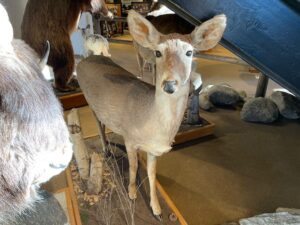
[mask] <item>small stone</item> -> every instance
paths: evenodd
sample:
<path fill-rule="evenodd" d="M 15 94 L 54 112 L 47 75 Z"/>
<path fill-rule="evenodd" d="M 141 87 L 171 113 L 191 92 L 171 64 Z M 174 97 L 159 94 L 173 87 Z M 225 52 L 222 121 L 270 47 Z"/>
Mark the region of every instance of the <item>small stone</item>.
<path fill-rule="evenodd" d="M 279 110 L 280 114 L 284 117 L 288 119 L 299 119 L 300 117 L 300 99 L 288 93 L 280 91 L 276 91 L 272 93 L 272 94 L 269 98 L 276 104 Z"/>
<path fill-rule="evenodd" d="M 277 107 L 275 103 L 269 99 L 260 97 L 258 98 L 254 98 L 247 101 L 244 105 L 241 112 L 241 119 L 248 122 L 256 122 L 267 123 L 271 123 L 278 119 L 279 115 L 279 112 Z"/>
<path fill-rule="evenodd" d="M 169 216 L 169 220 L 172 222 L 176 222 L 178 219 L 178 218 L 175 213 L 171 213 Z"/>

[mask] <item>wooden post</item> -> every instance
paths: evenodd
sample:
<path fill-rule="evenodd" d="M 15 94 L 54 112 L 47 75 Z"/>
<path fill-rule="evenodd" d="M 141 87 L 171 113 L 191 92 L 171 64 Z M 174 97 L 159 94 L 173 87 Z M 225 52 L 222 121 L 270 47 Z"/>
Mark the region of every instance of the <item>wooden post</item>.
<path fill-rule="evenodd" d="M 103 168 L 103 159 L 99 154 L 95 153 L 94 152 L 91 156 L 91 157 L 90 176 L 88 180 L 87 187 L 87 193 L 90 194 L 94 194 L 96 195 L 100 193 L 102 188 Z"/>
<path fill-rule="evenodd" d="M 81 128 L 77 109 L 72 109 L 70 113 L 68 114 L 67 119 L 73 145 L 74 154 L 80 176 L 83 179 L 88 179 L 89 175 L 89 157 L 86 145 L 85 144 L 81 134 Z"/>

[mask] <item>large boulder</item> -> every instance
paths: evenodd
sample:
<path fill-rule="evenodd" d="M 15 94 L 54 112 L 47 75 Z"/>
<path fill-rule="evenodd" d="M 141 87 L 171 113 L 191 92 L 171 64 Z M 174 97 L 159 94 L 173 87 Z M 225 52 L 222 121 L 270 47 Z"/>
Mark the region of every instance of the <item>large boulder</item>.
<path fill-rule="evenodd" d="M 299 99 L 292 95 L 288 93 L 279 91 L 276 91 L 272 93 L 272 94 L 269 98 L 276 104 L 279 110 L 280 114 L 284 117 L 288 119 L 299 119 L 300 117 L 300 99 Z"/>
<path fill-rule="evenodd" d="M 296 215 L 288 213 L 289 212 L 281 212 L 277 213 L 267 213 L 248 218 L 239 220 L 240 225 L 293 225 L 300 224 L 300 216 L 296 214 Z"/>
<path fill-rule="evenodd" d="M 210 102 L 215 105 L 218 106 L 231 106 L 235 105 L 239 102 L 243 100 L 243 99 L 238 92 L 231 87 L 227 85 L 212 85 L 207 91 L 209 98 Z"/>
<path fill-rule="evenodd" d="M 244 105 L 241 112 L 241 119 L 248 122 L 256 122 L 267 123 L 271 123 L 278 119 L 279 115 L 279 112 L 277 107 L 275 103 L 269 99 L 260 97 L 258 98 L 254 98 L 247 101 Z"/>

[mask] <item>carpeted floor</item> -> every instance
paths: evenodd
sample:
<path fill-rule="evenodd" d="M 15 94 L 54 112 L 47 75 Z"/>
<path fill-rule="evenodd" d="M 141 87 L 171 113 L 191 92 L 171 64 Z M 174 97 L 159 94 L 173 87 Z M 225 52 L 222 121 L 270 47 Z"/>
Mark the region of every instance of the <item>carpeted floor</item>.
<path fill-rule="evenodd" d="M 300 147 L 300 122 L 293 122 L 282 120 L 273 125 L 252 124 L 243 122 L 239 119 L 239 112 L 226 109 L 219 109 L 213 113 L 202 113 L 204 117 L 216 123 L 215 135 L 211 137 L 183 146 L 177 146 L 173 152 L 160 157 L 158 164 L 158 179 L 181 211 L 190 225 L 206 225 L 221 224 L 227 221 L 235 221 L 241 218 L 267 212 L 274 212 L 277 207 L 289 207 L 300 208 Z"/>

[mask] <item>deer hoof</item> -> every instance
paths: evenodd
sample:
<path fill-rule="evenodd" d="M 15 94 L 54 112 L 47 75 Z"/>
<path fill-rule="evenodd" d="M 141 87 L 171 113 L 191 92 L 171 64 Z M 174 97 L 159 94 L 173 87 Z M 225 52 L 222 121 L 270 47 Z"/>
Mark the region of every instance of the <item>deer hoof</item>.
<path fill-rule="evenodd" d="M 152 202 L 150 202 L 150 206 L 152 209 L 153 215 L 158 219 L 159 217 L 163 217 L 161 215 L 161 208 L 159 204 L 158 203 L 156 204 L 152 204 Z"/>
<path fill-rule="evenodd" d="M 163 221 L 163 219 L 162 214 L 158 214 L 160 215 L 154 215 L 154 216 L 156 219 L 157 220 L 161 222 Z"/>
<path fill-rule="evenodd" d="M 137 191 L 135 186 L 129 186 L 128 189 L 128 194 L 130 199 L 133 200 L 137 198 Z"/>

